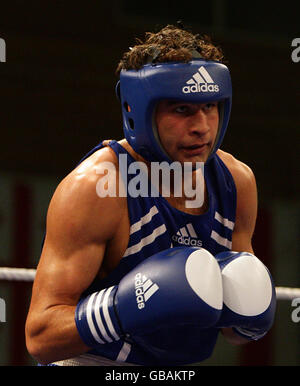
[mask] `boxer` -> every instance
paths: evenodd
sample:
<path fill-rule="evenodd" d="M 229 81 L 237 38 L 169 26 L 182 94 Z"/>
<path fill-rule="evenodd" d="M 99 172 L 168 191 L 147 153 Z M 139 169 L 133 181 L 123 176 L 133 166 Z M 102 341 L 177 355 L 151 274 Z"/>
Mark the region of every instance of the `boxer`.
<path fill-rule="evenodd" d="M 256 259 L 230 253 L 254 253 L 251 242 L 257 216 L 257 192 L 254 174 L 249 167 L 220 148 L 229 122 L 232 100 L 232 89 L 229 69 L 223 62 L 223 52 L 206 37 L 201 37 L 176 26 L 167 26 L 156 33 L 147 33 L 144 42 L 137 44 L 124 54 L 117 68 L 120 77 L 116 90 L 121 106 L 125 139 L 97 144 L 81 161 L 77 166 L 58 186 L 49 205 L 45 240 L 37 270 L 26 325 L 26 340 L 29 353 L 42 364 L 95 364 L 180 365 L 202 361 L 211 356 L 220 330 L 230 344 L 240 344 L 263 337 L 272 324 L 275 309 L 271 277 Z M 162 182 L 158 187 L 159 195 L 123 195 L 98 197 L 96 187 L 103 179 L 117 192 L 123 187 L 127 193 L 137 177 L 127 172 L 139 161 L 149 172 L 154 162 L 170 165 L 175 161 L 184 167 L 188 162 L 193 166 L 191 174 L 193 182 L 197 181 L 198 164 L 203 163 L 203 202 L 197 207 L 186 207 L 187 195 L 184 190 L 180 197 L 172 189 L 169 197 L 162 195 Z M 239 296 L 234 285 L 235 276 L 243 278 L 246 271 L 249 275 L 241 292 L 243 304 L 238 303 Z M 106 163 L 116 171 L 112 177 L 96 171 Z M 251 294 L 256 283 L 258 290 L 254 293 L 262 299 L 255 307 Z M 126 164 L 119 163 L 119 159 L 126 159 Z"/>

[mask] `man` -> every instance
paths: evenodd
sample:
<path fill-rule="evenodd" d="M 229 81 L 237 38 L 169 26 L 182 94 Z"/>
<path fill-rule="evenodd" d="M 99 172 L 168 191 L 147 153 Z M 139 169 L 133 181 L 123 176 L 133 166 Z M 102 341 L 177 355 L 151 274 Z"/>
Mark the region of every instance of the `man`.
<path fill-rule="evenodd" d="M 168 26 L 157 33 L 146 33 L 146 41 L 136 45 L 125 54 L 117 69 L 121 77 L 116 89 L 122 105 L 125 139 L 98 145 L 60 184 L 51 201 L 48 212 L 46 237 L 33 288 L 32 299 L 26 325 L 27 350 L 41 363 L 74 364 L 104 364 L 111 360 L 113 364 L 170 365 L 191 363 L 203 360 L 211 355 L 220 329 L 231 344 L 241 344 L 264 336 L 273 323 L 275 304 L 274 287 L 267 269 L 253 255 L 251 240 L 255 225 L 257 209 L 257 196 L 255 178 L 250 168 L 219 148 L 225 133 L 229 118 L 231 105 L 231 83 L 228 68 L 221 63 L 223 53 L 206 38 L 200 38 L 178 27 Z M 159 162 L 190 164 L 192 185 L 198 190 L 203 188 L 203 199 L 198 206 L 186 205 L 189 201 L 184 189 L 181 195 L 175 194 L 175 185 L 164 198 L 162 194 L 163 180 L 158 185 L 158 194 L 133 195 L 129 188 L 134 177 L 125 171 L 137 163 L 145 166 L 142 172 L 151 175 L 151 168 Z M 99 181 L 105 187 L 118 194 L 99 197 Z M 204 182 L 200 187 L 197 183 L 201 163 L 205 163 Z M 102 165 L 107 165 L 116 172 L 106 175 Z M 236 283 L 240 284 L 240 296 L 236 295 Z"/>

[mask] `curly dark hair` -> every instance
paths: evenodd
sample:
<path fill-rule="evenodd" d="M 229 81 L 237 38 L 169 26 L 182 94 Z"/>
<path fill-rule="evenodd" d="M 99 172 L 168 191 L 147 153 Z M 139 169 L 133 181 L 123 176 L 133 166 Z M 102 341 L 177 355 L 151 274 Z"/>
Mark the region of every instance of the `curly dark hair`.
<path fill-rule="evenodd" d="M 128 70 L 133 69 L 138 70 L 147 63 L 158 63 L 176 61 L 189 62 L 192 58 L 201 57 L 207 60 L 214 60 L 224 62 L 224 56 L 221 48 L 216 46 L 212 42 L 211 37 L 204 35 L 194 34 L 180 27 L 172 25 L 168 25 L 157 32 L 146 32 L 144 42 L 139 39 L 136 39 L 137 44 L 124 54 L 117 67 L 116 74 L 119 74 L 122 69 Z"/>

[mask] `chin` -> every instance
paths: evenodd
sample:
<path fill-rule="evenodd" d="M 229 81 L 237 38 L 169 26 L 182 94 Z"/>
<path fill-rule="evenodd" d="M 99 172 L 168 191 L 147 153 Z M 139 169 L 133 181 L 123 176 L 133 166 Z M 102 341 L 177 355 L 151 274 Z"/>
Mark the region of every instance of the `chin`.
<path fill-rule="evenodd" d="M 194 167 L 196 164 L 196 162 L 200 162 L 205 163 L 207 161 L 208 157 L 203 155 L 203 156 L 187 157 L 185 157 L 183 161 L 182 162 L 182 163 L 187 162 L 191 162 L 193 165 Z"/>
<path fill-rule="evenodd" d="M 201 162 L 205 163 L 207 160 L 209 156 L 209 152 L 205 152 L 204 154 L 190 155 L 183 154 L 179 152 L 175 154 L 169 154 L 169 156 L 173 163 L 174 162 L 179 162 L 183 165 L 185 162 L 194 164 L 193 165 L 193 169 L 196 165 L 196 162 Z"/>

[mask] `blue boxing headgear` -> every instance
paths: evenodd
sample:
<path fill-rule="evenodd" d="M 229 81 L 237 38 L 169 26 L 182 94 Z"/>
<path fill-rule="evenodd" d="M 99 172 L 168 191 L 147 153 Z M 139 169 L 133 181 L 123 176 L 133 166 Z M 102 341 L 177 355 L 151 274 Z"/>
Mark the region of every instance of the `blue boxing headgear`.
<path fill-rule="evenodd" d="M 228 69 L 223 63 L 201 59 L 195 59 L 187 63 L 177 62 L 145 64 L 140 70 L 122 70 L 120 74 L 120 80 L 117 85 L 117 92 L 122 104 L 123 125 L 125 137 L 134 150 L 148 161 L 162 161 L 173 162 L 164 148 L 160 141 L 155 121 L 155 108 L 158 102 L 165 99 L 199 103 L 219 102 L 219 125 L 217 137 L 212 151 L 209 156 L 209 160 L 220 146 L 224 137 L 229 120 L 231 108 L 232 94 L 231 77 Z"/>

